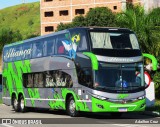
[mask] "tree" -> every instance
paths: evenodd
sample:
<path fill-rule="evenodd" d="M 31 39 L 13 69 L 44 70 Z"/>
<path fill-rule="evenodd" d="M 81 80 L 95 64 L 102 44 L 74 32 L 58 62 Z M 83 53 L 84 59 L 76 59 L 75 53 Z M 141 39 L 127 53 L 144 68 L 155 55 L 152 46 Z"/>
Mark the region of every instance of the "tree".
<path fill-rule="evenodd" d="M 72 24 L 70 23 L 67 24 L 61 23 L 57 26 L 57 30 L 56 31 L 64 30 L 65 29 L 72 28 Z"/>
<path fill-rule="evenodd" d="M 117 17 L 117 25 L 121 27 L 125 27 L 130 29 L 136 32 L 141 47 L 143 52 L 151 53 L 152 54 L 156 56 L 160 55 L 158 52 L 159 52 L 160 44 L 159 46 L 158 39 L 160 36 L 156 36 L 160 33 L 159 32 L 153 22 L 153 15 L 151 14 L 152 12 L 150 14 L 146 14 L 143 7 L 139 6 L 134 6 L 136 7 L 129 8 L 124 12 L 118 14 Z M 157 14 L 156 18 L 158 16 Z"/>
<path fill-rule="evenodd" d="M 57 27 L 57 31 L 66 29 L 74 27 L 89 26 L 96 26 L 111 27 L 115 27 L 116 25 L 116 14 L 115 14 L 109 9 L 105 7 L 98 7 L 93 9 L 92 9 L 85 15 L 87 16 L 83 16 L 81 15 L 74 18 L 72 23 L 66 24 L 60 23 Z"/>
<path fill-rule="evenodd" d="M 22 40 L 22 36 L 18 30 L 14 31 L 9 28 L 5 28 L 7 29 L 0 29 L 0 53 L 2 53 L 2 48 L 3 50 L 4 45 L 14 42 L 16 42 Z"/>
<path fill-rule="evenodd" d="M 87 26 L 99 26 L 108 27 L 112 27 L 116 26 L 116 17 L 114 13 L 108 8 L 104 7 L 98 7 L 96 8 L 91 9 L 88 13 L 87 12 L 85 19 L 86 17 Z"/>
<path fill-rule="evenodd" d="M 84 16 L 80 15 L 81 16 L 78 16 L 74 18 L 72 23 L 73 25 L 73 27 L 78 27 L 79 26 L 80 27 L 88 25 L 86 24 L 86 20 Z"/>

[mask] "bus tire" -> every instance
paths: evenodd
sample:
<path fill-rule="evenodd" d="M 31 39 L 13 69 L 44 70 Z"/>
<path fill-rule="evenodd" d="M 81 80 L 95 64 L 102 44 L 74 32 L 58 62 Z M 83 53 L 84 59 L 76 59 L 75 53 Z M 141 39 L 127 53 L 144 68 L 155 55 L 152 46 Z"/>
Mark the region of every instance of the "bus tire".
<path fill-rule="evenodd" d="M 15 95 L 13 95 L 12 100 L 12 105 L 13 109 L 17 112 L 19 111 L 18 102 L 18 101 Z"/>
<path fill-rule="evenodd" d="M 67 111 L 68 115 L 72 116 L 70 117 L 74 117 L 78 116 L 79 112 L 77 111 L 76 110 L 76 106 L 75 101 L 72 95 L 67 101 Z"/>
<path fill-rule="evenodd" d="M 19 99 L 19 102 L 18 103 L 20 112 L 26 112 L 26 106 L 25 108 L 24 98 L 22 94 Z"/>

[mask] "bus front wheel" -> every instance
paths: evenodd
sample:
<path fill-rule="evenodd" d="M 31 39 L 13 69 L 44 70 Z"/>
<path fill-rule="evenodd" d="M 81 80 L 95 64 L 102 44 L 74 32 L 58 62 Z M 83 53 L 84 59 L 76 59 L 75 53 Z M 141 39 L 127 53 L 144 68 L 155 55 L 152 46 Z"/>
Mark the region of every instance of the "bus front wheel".
<path fill-rule="evenodd" d="M 17 96 L 13 96 L 12 99 L 12 105 L 13 109 L 17 112 L 19 111 L 18 102 L 17 98 L 15 97 Z"/>
<path fill-rule="evenodd" d="M 72 116 L 70 117 L 74 117 L 78 116 L 78 111 L 76 111 L 76 106 L 74 98 L 71 96 L 67 101 L 67 111 L 68 115 Z"/>
<path fill-rule="evenodd" d="M 25 104 L 24 101 L 24 97 L 21 95 L 19 99 L 19 104 L 18 102 L 19 106 L 21 112 L 25 112 L 26 110 Z"/>

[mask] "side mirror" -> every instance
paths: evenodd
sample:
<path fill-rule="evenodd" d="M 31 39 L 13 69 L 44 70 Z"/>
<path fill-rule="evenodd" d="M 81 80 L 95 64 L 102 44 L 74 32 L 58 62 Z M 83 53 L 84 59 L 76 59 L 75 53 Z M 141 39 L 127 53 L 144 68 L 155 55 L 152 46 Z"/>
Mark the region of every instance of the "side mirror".
<path fill-rule="evenodd" d="M 158 64 L 157 60 L 153 55 L 145 53 L 143 53 L 143 57 L 145 57 L 151 60 L 152 62 L 152 64 L 150 64 L 146 65 L 146 69 L 150 71 L 152 70 L 155 71 L 157 70 Z"/>

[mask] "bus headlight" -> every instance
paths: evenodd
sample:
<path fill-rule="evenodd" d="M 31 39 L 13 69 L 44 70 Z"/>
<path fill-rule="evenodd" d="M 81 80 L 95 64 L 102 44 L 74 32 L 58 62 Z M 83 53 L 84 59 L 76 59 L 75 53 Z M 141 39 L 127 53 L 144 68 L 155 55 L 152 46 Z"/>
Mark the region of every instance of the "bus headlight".
<path fill-rule="evenodd" d="M 97 95 L 93 94 L 90 94 L 94 97 L 102 100 L 106 100 L 107 98 Z"/>
<path fill-rule="evenodd" d="M 141 100 L 145 98 L 145 96 L 142 96 L 137 98 L 139 100 Z"/>

